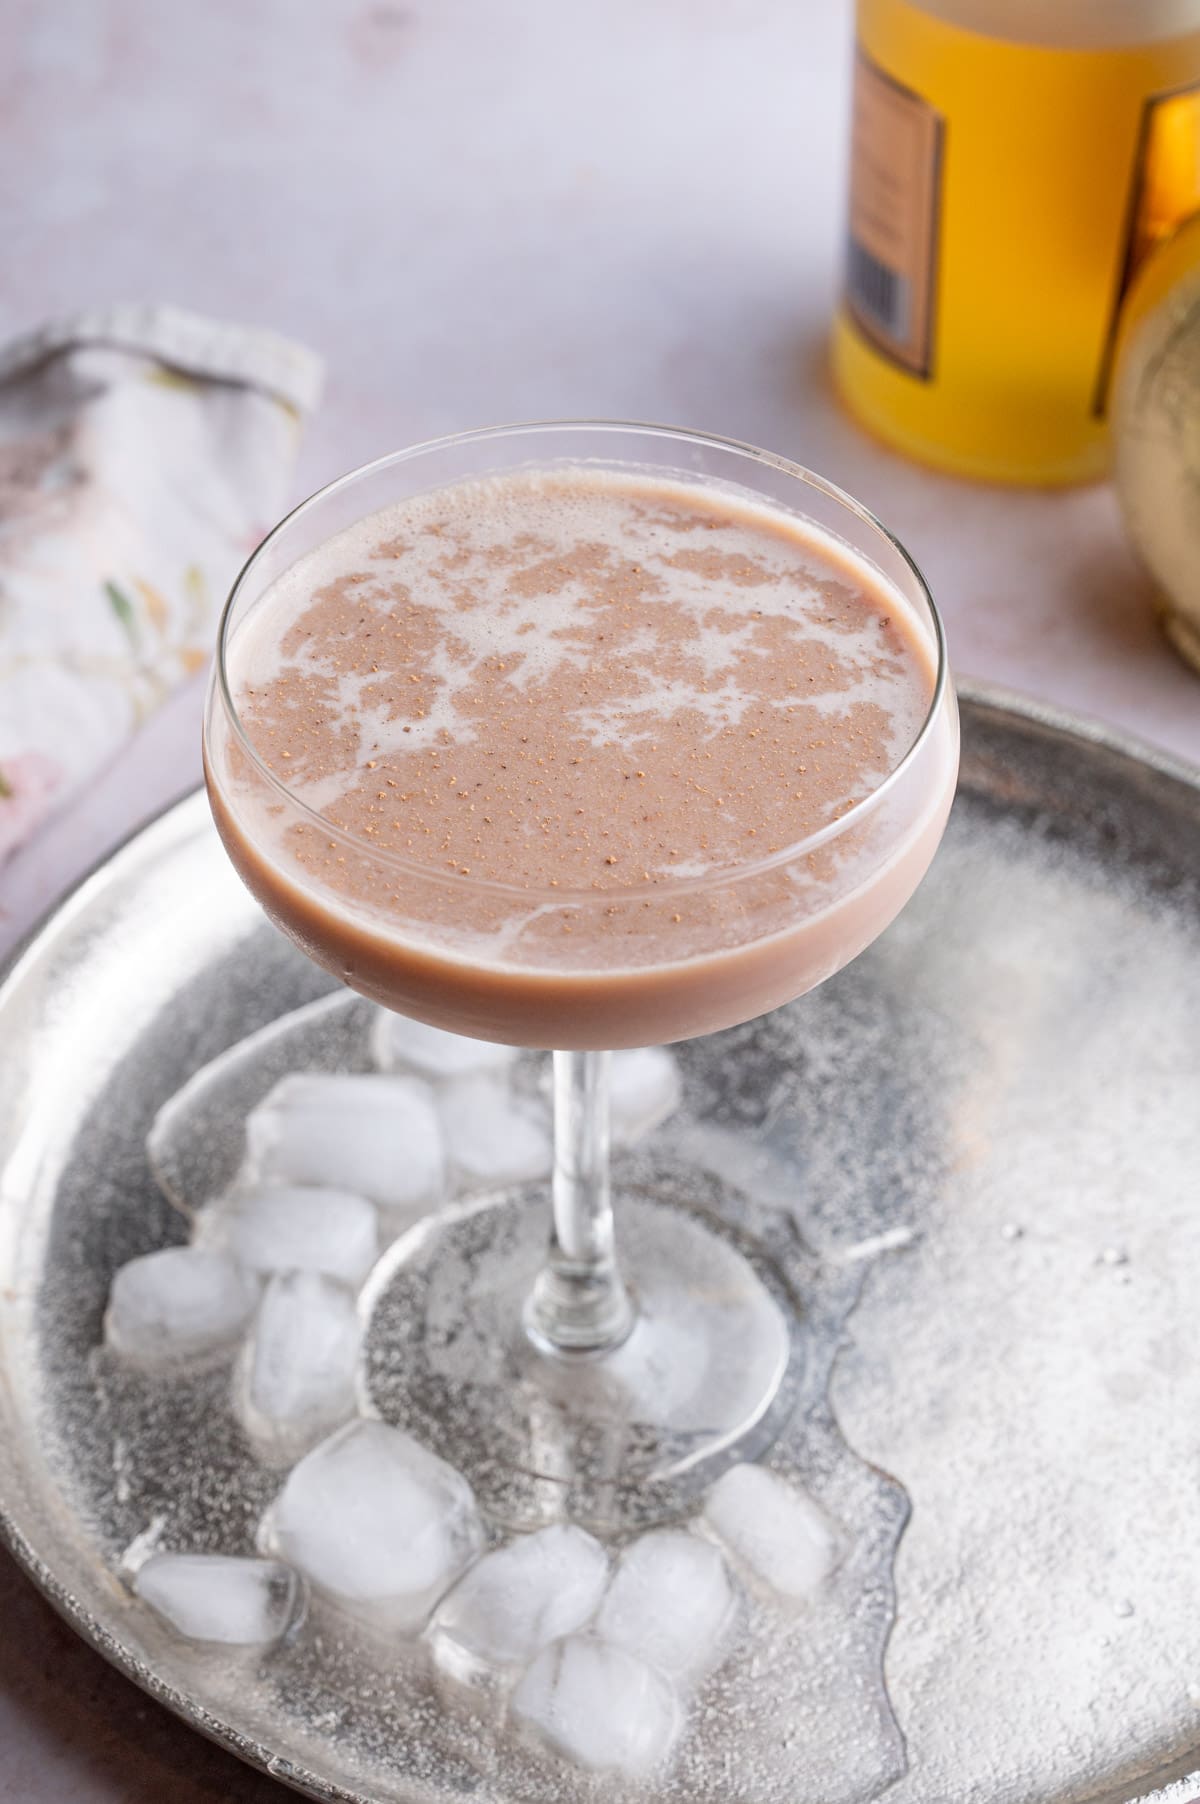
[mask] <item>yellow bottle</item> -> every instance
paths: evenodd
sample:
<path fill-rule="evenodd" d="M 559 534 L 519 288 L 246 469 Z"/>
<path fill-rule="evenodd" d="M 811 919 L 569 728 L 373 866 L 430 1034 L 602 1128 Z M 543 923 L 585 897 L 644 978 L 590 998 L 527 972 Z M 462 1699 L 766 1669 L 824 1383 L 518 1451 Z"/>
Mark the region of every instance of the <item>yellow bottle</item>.
<path fill-rule="evenodd" d="M 859 0 L 846 277 L 832 337 L 835 381 L 852 412 L 882 439 L 917 458 L 964 475 L 1009 482 L 1065 484 L 1103 476 L 1109 463 L 1108 409 L 1121 301 L 1149 250 L 1200 205 L 1200 0 Z"/>

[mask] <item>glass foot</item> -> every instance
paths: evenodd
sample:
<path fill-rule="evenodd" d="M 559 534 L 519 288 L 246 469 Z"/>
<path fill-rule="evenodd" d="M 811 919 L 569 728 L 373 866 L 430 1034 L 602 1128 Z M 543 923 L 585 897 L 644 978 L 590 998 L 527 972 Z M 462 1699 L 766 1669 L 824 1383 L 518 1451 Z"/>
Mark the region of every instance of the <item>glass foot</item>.
<path fill-rule="evenodd" d="M 601 1531 L 643 1527 L 683 1511 L 732 1462 L 756 1458 L 772 1443 L 794 1405 L 800 1366 L 797 1300 L 762 1250 L 712 1217 L 646 1194 L 624 1193 L 619 1200 L 620 1258 L 635 1312 L 634 1326 L 618 1347 L 601 1353 L 554 1352 L 536 1344 L 525 1327 L 526 1304 L 545 1259 L 546 1195 L 544 1186 L 532 1186 L 430 1217 L 393 1245 L 369 1280 L 361 1301 L 367 1320 L 360 1380 L 364 1408 L 413 1432 L 466 1475 L 487 1511 L 513 1528 L 530 1528 L 565 1517 Z"/>

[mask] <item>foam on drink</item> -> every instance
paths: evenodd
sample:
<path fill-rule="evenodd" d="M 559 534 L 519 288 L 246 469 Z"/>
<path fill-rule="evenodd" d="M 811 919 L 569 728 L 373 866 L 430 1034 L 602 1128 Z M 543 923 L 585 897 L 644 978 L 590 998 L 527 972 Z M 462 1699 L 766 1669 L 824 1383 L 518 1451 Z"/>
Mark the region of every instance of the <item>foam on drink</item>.
<path fill-rule="evenodd" d="M 336 535 L 281 574 L 234 631 L 226 654 L 234 703 L 257 758 L 310 812 L 279 807 L 267 786 L 240 783 L 236 745 L 224 773 L 210 766 L 220 826 L 243 873 L 294 933 L 279 883 L 325 901 L 298 938 L 327 964 L 322 937 L 357 934 L 485 967 L 602 974 L 696 959 L 781 930 L 815 905 L 800 892 L 855 884 L 845 862 L 864 853 L 861 833 L 774 880 L 774 912 L 747 915 L 748 879 L 876 792 L 916 739 L 933 697 L 936 658 L 929 628 L 871 564 L 808 522 L 735 491 L 636 473 L 554 468 L 472 481 L 399 502 Z M 246 853 L 269 862 L 267 882 L 246 870 Z M 714 902 L 722 884 L 738 900 Z"/>

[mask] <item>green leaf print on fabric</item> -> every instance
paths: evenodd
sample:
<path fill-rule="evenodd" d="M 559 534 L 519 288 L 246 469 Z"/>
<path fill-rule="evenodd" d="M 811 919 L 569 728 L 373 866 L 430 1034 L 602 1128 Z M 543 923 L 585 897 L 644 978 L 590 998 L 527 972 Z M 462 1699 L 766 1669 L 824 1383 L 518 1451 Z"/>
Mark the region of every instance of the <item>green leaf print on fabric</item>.
<path fill-rule="evenodd" d="M 199 391 L 201 385 L 197 378 L 182 370 L 169 366 L 157 366 L 148 372 L 145 379 L 152 385 L 194 392 Z"/>
<path fill-rule="evenodd" d="M 135 609 L 129 598 L 117 584 L 110 580 L 106 580 L 103 585 L 105 594 L 114 613 L 124 629 L 135 652 L 140 651 L 140 637 Z"/>

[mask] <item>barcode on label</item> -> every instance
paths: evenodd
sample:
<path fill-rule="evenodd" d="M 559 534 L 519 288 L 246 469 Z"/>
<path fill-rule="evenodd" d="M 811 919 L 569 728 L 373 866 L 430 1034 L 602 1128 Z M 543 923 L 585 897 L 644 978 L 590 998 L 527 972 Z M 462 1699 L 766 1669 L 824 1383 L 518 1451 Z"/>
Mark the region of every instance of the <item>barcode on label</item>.
<path fill-rule="evenodd" d="M 907 277 L 880 260 L 855 238 L 851 236 L 848 249 L 847 288 L 849 297 L 861 312 L 884 333 L 902 343 L 908 339 L 911 319 L 911 282 Z"/>

